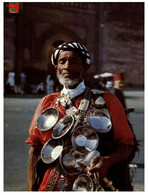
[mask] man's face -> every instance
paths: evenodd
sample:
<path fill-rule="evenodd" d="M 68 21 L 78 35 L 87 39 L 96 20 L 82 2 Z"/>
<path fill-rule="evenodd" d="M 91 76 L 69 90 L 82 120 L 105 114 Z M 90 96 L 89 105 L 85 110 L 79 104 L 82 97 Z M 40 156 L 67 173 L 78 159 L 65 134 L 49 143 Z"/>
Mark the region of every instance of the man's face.
<path fill-rule="evenodd" d="M 55 67 L 57 71 L 57 76 L 59 80 L 59 82 L 63 85 L 64 85 L 68 88 L 75 88 L 83 79 L 84 74 L 86 71 L 84 67 L 82 60 L 78 54 L 73 51 L 64 51 L 60 53 L 58 59 L 58 65 L 56 66 Z"/>
<path fill-rule="evenodd" d="M 117 86 L 115 87 L 121 90 L 123 89 L 124 85 L 124 81 L 122 80 L 116 80 L 118 81 L 114 81 L 114 86 Z"/>

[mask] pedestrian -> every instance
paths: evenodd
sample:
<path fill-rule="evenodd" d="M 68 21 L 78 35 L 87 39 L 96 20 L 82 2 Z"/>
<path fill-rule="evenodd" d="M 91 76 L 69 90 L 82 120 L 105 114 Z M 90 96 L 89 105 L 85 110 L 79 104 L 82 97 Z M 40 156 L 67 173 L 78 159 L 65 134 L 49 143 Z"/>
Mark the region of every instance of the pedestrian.
<path fill-rule="evenodd" d="M 123 92 L 124 84 L 124 74 L 122 73 L 116 73 L 114 76 L 114 80 L 113 87 L 111 91 L 114 95 L 115 94 L 120 101 L 124 109 L 125 109 L 127 108 L 125 98 L 125 96 Z"/>
<path fill-rule="evenodd" d="M 53 89 L 54 83 L 54 82 L 50 74 L 48 76 L 47 74 L 46 82 L 46 86 L 47 94 L 51 94 L 55 91 Z"/>
<path fill-rule="evenodd" d="M 25 91 L 24 90 L 26 82 L 26 74 L 23 72 L 21 72 L 20 75 L 20 93 L 23 94 L 24 94 Z"/>
<path fill-rule="evenodd" d="M 8 78 L 6 84 L 6 93 L 15 93 L 15 72 L 9 72 L 8 74 Z"/>
<path fill-rule="evenodd" d="M 79 148 L 86 150 L 89 147 L 94 147 L 95 136 L 93 136 L 93 144 L 87 145 L 91 137 L 90 131 L 92 131 L 93 135 L 97 135 L 96 139 L 98 144 L 96 149 L 100 152 L 100 156 L 94 156 L 86 168 L 91 179 L 95 173 L 99 174 L 99 180 L 103 186 L 104 185 L 102 181 L 106 177 L 113 182 L 115 187 L 122 191 L 133 191 L 128 165 L 134 146 L 134 136 L 127 122 L 124 111 L 119 101 L 116 96 L 110 93 L 85 87 L 84 78 L 91 64 L 90 56 L 85 46 L 82 45 L 76 42 L 65 42 L 56 48 L 52 56 L 52 63 L 55 67 L 59 81 L 63 86 L 62 91 L 45 96 L 40 102 L 36 110 L 29 129 L 29 137 L 26 141 L 26 144 L 32 145 L 29 151 L 28 170 L 28 191 L 72 191 L 73 187 L 73 184 L 79 173 L 75 173 L 75 168 L 78 172 L 80 168 L 76 162 L 77 157 L 86 154 L 78 151 Z M 62 124 L 65 116 L 74 118 L 71 129 L 66 133 L 60 130 L 65 128 L 65 125 L 69 122 Z M 64 155 L 66 146 L 72 148 L 77 155 L 75 157 L 70 155 L 70 153 Z M 51 112 L 49 115 L 50 116 L 49 123 L 45 125 L 43 121 L 39 122 L 40 117 L 44 119 L 48 116 L 46 111 Z M 76 138 L 74 140 L 74 132 L 77 132 L 84 125 L 84 135 L 81 130 Z M 58 138 L 54 134 L 54 130 L 58 129 L 57 123 L 60 127 L 58 133 L 62 132 Z M 54 143 L 59 142 L 62 138 L 63 148 L 59 145 Z M 46 160 L 48 159 L 51 163 L 43 163 L 44 155 Z M 107 126 L 102 117 L 103 115 L 109 123 Z M 100 122 L 104 127 L 99 127 L 100 124 L 95 122 L 101 121 Z M 52 150 L 51 154 L 45 152 L 50 149 Z M 102 187 L 108 191 L 108 187 L 104 186 Z M 76 149 L 74 143 L 80 147 Z M 49 127 L 47 129 L 43 128 L 44 125 Z M 67 167 L 67 171 L 62 167 Z M 88 127 L 89 131 L 85 132 Z M 94 123 L 92 119 L 96 120 Z M 51 141 L 53 143 L 48 145 Z M 102 129 L 104 129 L 102 134 Z"/>
<path fill-rule="evenodd" d="M 39 94 L 44 94 L 45 92 L 45 88 L 44 90 L 45 86 L 44 88 L 44 82 L 41 82 L 38 86 L 37 84 L 36 92 L 34 93 Z"/>
<path fill-rule="evenodd" d="M 106 90 L 108 90 L 110 92 L 112 90 L 113 86 L 113 82 L 111 81 L 107 81 L 106 84 L 105 88 L 106 86 Z"/>

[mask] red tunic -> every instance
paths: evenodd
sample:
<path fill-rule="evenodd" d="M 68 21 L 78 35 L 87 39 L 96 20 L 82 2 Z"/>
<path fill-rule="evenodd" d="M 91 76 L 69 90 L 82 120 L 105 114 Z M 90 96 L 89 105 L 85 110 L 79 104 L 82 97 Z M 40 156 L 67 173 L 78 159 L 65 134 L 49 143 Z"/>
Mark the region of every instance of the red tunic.
<path fill-rule="evenodd" d="M 104 93 L 103 95 L 104 101 L 105 99 L 107 109 L 109 110 L 112 122 L 114 140 L 116 144 L 125 144 L 134 145 L 134 136 L 128 124 L 127 119 L 121 104 L 116 96 L 110 93 Z M 49 108 L 53 107 L 56 101 L 59 96 L 59 93 L 60 92 L 45 96 L 40 102 L 36 110 L 32 121 L 29 130 L 29 137 L 26 141 L 26 144 L 29 144 L 38 149 L 42 149 L 41 148 L 51 137 L 52 129 L 51 129 L 47 131 L 42 131 L 38 130 L 36 126 L 36 122 L 38 117 L 42 112 L 48 108 Z M 39 191 L 46 191 L 47 186 L 50 178 L 52 174 L 54 167 L 50 167 L 46 172 L 44 176 L 43 180 L 40 186 Z M 66 115 L 65 111 L 61 105 L 59 104 L 60 105 L 56 108 L 59 112 L 59 119 Z M 76 99 L 75 105 L 77 109 L 79 105 L 81 100 L 81 96 Z M 55 186 L 54 190 L 58 191 Z M 60 180 L 60 175 L 59 178 Z"/>

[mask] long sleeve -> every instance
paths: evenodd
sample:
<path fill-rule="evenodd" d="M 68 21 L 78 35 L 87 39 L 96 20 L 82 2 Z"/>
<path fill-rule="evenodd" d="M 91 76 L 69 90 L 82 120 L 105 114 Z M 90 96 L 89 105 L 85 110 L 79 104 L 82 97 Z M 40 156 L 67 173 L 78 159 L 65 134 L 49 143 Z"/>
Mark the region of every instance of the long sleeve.
<path fill-rule="evenodd" d="M 126 116 L 122 106 L 120 102 L 116 96 L 110 93 L 106 93 L 105 95 L 104 93 L 104 97 L 106 104 L 106 105 L 110 113 L 112 122 L 113 129 L 113 133 L 114 139 L 117 144 L 125 144 L 134 145 L 134 136 L 128 124 Z"/>

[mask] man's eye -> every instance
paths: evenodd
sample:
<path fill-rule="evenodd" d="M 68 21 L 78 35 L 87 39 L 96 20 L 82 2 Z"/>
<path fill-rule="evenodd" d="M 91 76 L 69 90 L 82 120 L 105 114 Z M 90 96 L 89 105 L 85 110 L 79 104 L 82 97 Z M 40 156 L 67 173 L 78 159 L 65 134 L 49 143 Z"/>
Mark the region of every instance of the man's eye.
<path fill-rule="evenodd" d="M 60 60 L 59 63 L 60 64 L 64 64 L 66 62 L 64 60 Z"/>

